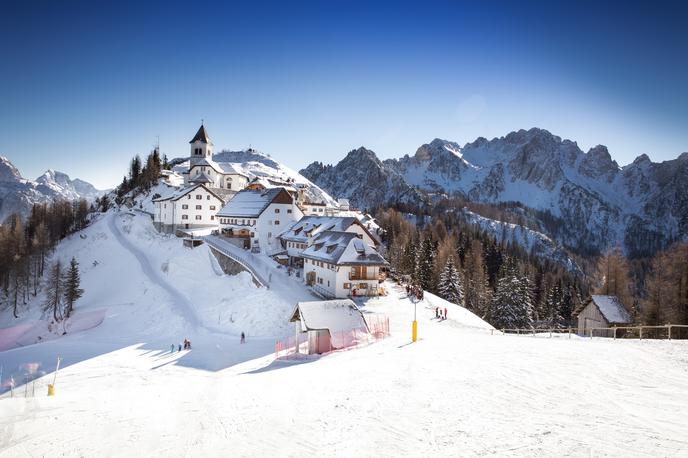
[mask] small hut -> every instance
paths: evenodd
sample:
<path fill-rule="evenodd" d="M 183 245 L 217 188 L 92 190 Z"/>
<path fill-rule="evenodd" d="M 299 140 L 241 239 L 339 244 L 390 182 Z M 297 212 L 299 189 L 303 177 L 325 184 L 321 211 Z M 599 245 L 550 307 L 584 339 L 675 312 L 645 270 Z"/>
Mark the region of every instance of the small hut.
<path fill-rule="evenodd" d="M 290 322 L 296 323 L 297 343 L 299 333 L 308 333 L 308 354 L 322 354 L 336 349 L 350 346 L 357 335 L 369 335 L 369 329 L 362 313 L 351 299 L 299 302 L 291 315 Z"/>
<path fill-rule="evenodd" d="M 584 335 L 588 333 L 591 328 L 609 328 L 613 326 L 622 326 L 632 324 L 632 318 L 630 314 L 616 296 L 600 295 L 592 295 L 577 312 L 578 333 Z"/>

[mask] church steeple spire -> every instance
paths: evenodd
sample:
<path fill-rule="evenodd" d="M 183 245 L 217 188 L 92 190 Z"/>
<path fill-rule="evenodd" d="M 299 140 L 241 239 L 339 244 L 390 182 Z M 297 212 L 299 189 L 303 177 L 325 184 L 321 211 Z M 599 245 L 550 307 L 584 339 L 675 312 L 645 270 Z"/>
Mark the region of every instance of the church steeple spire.
<path fill-rule="evenodd" d="M 202 124 L 193 138 L 189 143 L 193 143 L 197 141 L 201 142 L 202 143 L 210 144 L 211 142 L 203 124 Z"/>

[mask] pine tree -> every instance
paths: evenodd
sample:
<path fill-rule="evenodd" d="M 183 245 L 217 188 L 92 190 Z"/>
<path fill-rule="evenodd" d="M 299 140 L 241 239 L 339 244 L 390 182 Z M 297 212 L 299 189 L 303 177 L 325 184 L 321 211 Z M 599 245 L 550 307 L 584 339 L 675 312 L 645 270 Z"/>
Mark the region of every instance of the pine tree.
<path fill-rule="evenodd" d="M 519 274 L 518 269 L 513 259 L 507 258 L 502 266 L 495 293 L 492 299 L 490 317 L 492 325 L 498 328 L 518 328 L 520 329 L 532 327 L 533 322 L 532 315 L 532 304 L 529 290 L 530 286 L 528 278 Z"/>
<path fill-rule="evenodd" d="M 416 272 L 415 277 L 423 290 L 430 291 L 434 291 L 436 283 L 434 278 L 435 264 L 435 258 L 436 254 L 434 242 L 430 237 L 425 237 L 422 242 L 416 265 Z"/>
<path fill-rule="evenodd" d="M 459 272 L 456 267 L 452 257 L 449 257 L 441 274 L 438 286 L 438 291 L 441 297 L 442 297 L 448 301 L 459 305 L 463 305 L 463 292 Z"/>
<path fill-rule="evenodd" d="M 416 242 L 413 237 L 410 237 L 407 243 L 404 248 L 404 251 L 402 257 L 402 269 L 403 273 L 410 275 L 415 275 L 416 267 L 417 253 L 417 249 Z"/>
<path fill-rule="evenodd" d="M 559 284 L 557 283 L 549 290 L 545 300 L 545 304 L 544 309 L 546 314 L 542 323 L 543 326 L 554 328 L 560 328 L 564 327 L 564 319 L 562 316 L 562 311 L 563 293 Z"/>
<path fill-rule="evenodd" d="M 57 260 L 50 270 L 46 285 L 46 299 L 44 303 L 44 310 L 52 312 L 55 321 L 59 321 L 61 318 L 62 309 L 61 311 L 62 303 L 63 289 L 62 268 L 59 260 Z"/>
<path fill-rule="evenodd" d="M 74 257 L 72 257 L 69 268 L 65 274 L 64 283 L 63 294 L 65 306 L 65 311 L 64 315 L 66 319 L 71 315 L 75 302 L 82 296 L 84 291 L 80 287 L 80 276 L 78 263 Z"/>

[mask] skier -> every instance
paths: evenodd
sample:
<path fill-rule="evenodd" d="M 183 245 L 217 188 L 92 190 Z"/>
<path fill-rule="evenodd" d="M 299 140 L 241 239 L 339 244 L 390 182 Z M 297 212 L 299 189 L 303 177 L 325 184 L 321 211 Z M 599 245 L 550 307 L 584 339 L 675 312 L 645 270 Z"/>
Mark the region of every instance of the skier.
<path fill-rule="evenodd" d="M 178 346 L 178 352 L 181 352 L 182 348 L 182 346 L 180 343 Z"/>
<path fill-rule="evenodd" d="M 447 318 L 447 309 L 445 306 L 444 311 L 444 318 L 442 318 L 446 320 Z"/>
<path fill-rule="evenodd" d="M 245 334 L 242 330 L 240 341 L 241 344 L 244 344 L 245 342 Z"/>
<path fill-rule="evenodd" d="M 174 351 L 175 345 L 173 344 L 171 344 L 170 353 L 174 353 Z"/>
<path fill-rule="evenodd" d="M 436 319 L 439 318 L 439 307 L 436 307 L 435 311 L 436 315 Z"/>

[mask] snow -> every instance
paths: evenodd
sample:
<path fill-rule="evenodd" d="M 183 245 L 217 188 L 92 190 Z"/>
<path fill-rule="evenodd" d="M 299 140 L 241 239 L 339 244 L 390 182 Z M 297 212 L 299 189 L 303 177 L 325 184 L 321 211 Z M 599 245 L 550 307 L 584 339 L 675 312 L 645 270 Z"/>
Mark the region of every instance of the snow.
<path fill-rule="evenodd" d="M 618 300 L 616 296 L 598 295 L 591 295 L 592 299 L 599 309 L 602 314 L 609 323 L 631 323 L 632 319 L 630 315 L 623 305 Z"/>
<path fill-rule="evenodd" d="M 265 190 L 243 190 L 238 192 L 217 214 L 218 217 L 246 217 L 255 218 L 259 217 L 266 208 L 270 205 L 282 188 L 273 188 Z"/>
<path fill-rule="evenodd" d="M 379 313 L 390 317 L 391 337 L 362 348 L 288 362 L 274 361 L 274 341 L 294 333 L 288 321 L 296 302 L 311 300 L 296 281 L 277 268 L 269 289 L 255 287 L 247 274 L 224 276 L 206 247 L 182 248 L 179 238 L 157 234 L 146 216 L 109 213 L 84 230 L 85 240 L 75 235 L 59 244 L 55 257 L 78 256 L 85 293 L 75 313 L 106 309 L 104 322 L 96 327 L 42 343 L 0 351 L 4 383 L 11 374 L 19 385 L 26 373 L 43 377 L 36 380 L 36 398 L 23 398 L 24 387 L 15 388 L 16 398 L 0 395 L 0 456 L 279 456 L 564 456 L 685 456 L 688 446 L 688 425 L 683 419 L 688 406 L 688 341 L 621 340 L 503 335 L 465 309 L 426 292 L 424 300 L 414 305 L 402 289 L 388 282 L 389 296 L 356 301 L 363 314 Z M 58 355 L 63 358 L 54 398 L 44 396 Z M 170 353 L 170 345 L 189 337 L 193 350 Z M 20 323 L 0 313 L 0 325 L 19 324 L 38 318 L 27 312 Z M 415 307 L 419 326 L 419 341 L 410 342 Z M 435 307 L 448 308 L 448 320 L 435 320 Z M 246 330 L 248 343 L 241 345 L 237 334 Z"/>
<path fill-rule="evenodd" d="M 363 316 L 356 306 L 354 302 L 349 299 L 338 300 L 318 301 L 299 302 L 292 316 L 300 319 L 302 331 L 311 330 L 322 330 L 326 329 L 333 333 L 358 329 L 367 330 L 367 326 Z"/>

